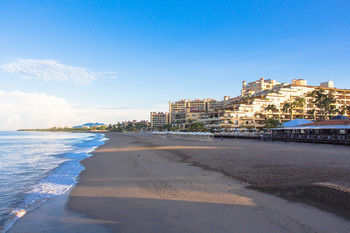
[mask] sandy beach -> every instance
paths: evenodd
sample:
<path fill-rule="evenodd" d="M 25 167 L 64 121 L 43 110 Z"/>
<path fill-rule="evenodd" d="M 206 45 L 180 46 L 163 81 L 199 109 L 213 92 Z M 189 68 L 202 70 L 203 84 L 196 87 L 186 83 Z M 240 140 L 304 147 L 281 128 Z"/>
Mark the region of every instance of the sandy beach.
<path fill-rule="evenodd" d="M 202 169 L 201 166 L 213 170 L 221 171 L 253 185 L 288 186 L 317 182 L 349 182 L 350 160 L 348 147 L 338 147 L 325 145 L 261 142 L 245 140 L 216 140 L 212 143 L 191 141 L 162 139 L 148 136 L 109 134 L 110 141 L 96 151 L 94 156 L 83 162 L 87 168 L 81 175 L 80 182 L 71 192 L 68 204 L 69 209 L 102 221 L 115 232 L 350 232 L 350 223 L 345 219 L 304 204 L 291 202 L 246 188 L 246 184 L 214 171 Z"/>
<path fill-rule="evenodd" d="M 350 182 L 350 164 L 349 147 L 330 145 L 272 142 L 226 139 L 222 141 L 205 142 L 163 139 L 158 137 L 138 134 L 112 134 L 106 134 L 110 139 L 107 143 L 96 150 L 93 156 L 82 162 L 86 168 L 80 176 L 80 182 L 70 193 L 65 210 L 70 214 L 77 214 L 80 218 L 71 218 L 65 212 L 61 216 L 60 228 L 47 232 L 65 232 L 63 227 L 69 224 L 69 232 L 96 232 L 96 230 L 116 232 L 350 232 L 348 186 Z M 25 217 L 14 226 L 11 232 L 20 232 L 29 220 Z M 84 230 L 81 223 L 92 226 Z"/>

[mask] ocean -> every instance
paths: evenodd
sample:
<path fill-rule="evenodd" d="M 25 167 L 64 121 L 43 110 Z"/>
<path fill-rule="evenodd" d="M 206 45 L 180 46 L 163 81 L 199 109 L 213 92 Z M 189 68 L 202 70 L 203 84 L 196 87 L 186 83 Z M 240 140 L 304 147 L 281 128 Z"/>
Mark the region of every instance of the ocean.
<path fill-rule="evenodd" d="M 93 150 L 104 143 L 107 139 L 103 134 L 93 133 L 75 133 L 53 132 L 23 132 L 0 132 L 0 232 L 5 232 L 21 217 L 29 211 L 33 210 L 49 199 L 59 195 L 62 195 L 72 188 L 77 182 L 77 177 L 84 168 L 80 163 L 80 161 L 90 156 Z"/>

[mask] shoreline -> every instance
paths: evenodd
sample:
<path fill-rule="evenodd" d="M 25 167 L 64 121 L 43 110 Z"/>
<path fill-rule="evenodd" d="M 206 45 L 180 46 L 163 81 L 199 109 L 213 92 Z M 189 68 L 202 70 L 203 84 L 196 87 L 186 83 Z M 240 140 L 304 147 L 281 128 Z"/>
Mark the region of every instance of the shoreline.
<path fill-rule="evenodd" d="M 20 233 L 24 232 L 31 233 L 43 232 L 50 233 L 83 232 L 92 233 L 100 232 L 98 233 L 110 233 L 109 229 L 108 229 L 93 219 L 87 217 L 82 214 L 76 213 L 68 210 L 66 206 L 69 196 L 70 191 L 62 195 L 48 200 L 40 206 L 34 210 L 29 212 L 24 216 L 17 221 L 6 233 Z"/>
<path fill-rule="evenodd" d="M 229 231 L 248 232 L 279 232 L 283 231 L 296 232 L 307 230 L 321 232 L 348 232 L 350 228 L 350 222 L 344 218 L 339 217 L 294 200 L 280 199 L 276 193 L 269 193 L 264 190 L 255 191 L 247 182 L 231 175 L 225 174 L 225 167 L 220 168 L 223 172 L 218 171 L 217 164 L 211 162 L 211 167 L 204 167 L 209 156 L 220 156 L 220 148 L 231 145 L 223 151 L 234 150 L 243 150 L 235 142 L 244 147 L 245 142 L 248 146 L 250 141 L 215 141 L 204 147 L 207 142 L 161 139 L 148 135 L 111 133 L 104 136 L 110 139 L 90 153 L 94 154 L 80 162 L 86 168 L 80 173 L 77 184 L 67 193 L 61 197 L 51 199 L 35 210 L 30 212 L 16 223 L 8 232 L 12 233 L 21 232 L 37 232 L 37 229 L 43 229 L 47 232 L 143 232 L 225 232 Z M 290 149 L 296 145 L 287 144 Z M 198 158 L 204 161 L 196 164 Z"/>
<path fill-rule="evenodd" d="M 99 147 L 103 145 L 108 139 L 105 134 L 97 133 L 91 133 L 96 135 L 96 141 L 95 138 L 91 147 L 80 147 L 78 150 L 74 150 L 68 153 L 67 152 L 68 158 L 74 154 L 79 157 L 75 159 L 69 160 L 66 162 L 77 162 L 82 169 L 76 176 L 72 177 L 76 182 L 72 184 L 70 188 L 62 194 L 57 195 L 46 199 L 41 200 L 41 203 L 29 210 L 27 210 L 25 214 L 17 219 L 12 224 L 5 232 L 24 232 L 23 229 L 26 229 L 26 233 L 28 230 L 28 226 L 34 226 L 34 230 L 38 227 L 46 227 L 45 232 L 49 231 L 49 229 L 55 226 L 59 228 L 68 228 L 75 224 L 70 224 L 63 226 L 64 224 L 57 219 L 55 219 L 51 216 L 49 217 L 44 214 L 47 213 L 55 215 L 63 218 L 65 222 L 69 216 L 79 219 L 83 219 L 83 217 L 78 214 L 73 213 L 67 210 L 65 207 L 69 197 L 69 194 L 79 181 L 79 177 L 81 172 L 87 167 L 82 166 L 82 161 L 92 156 L 94 151 Z M 54 171 L 65 164 L 63 163 L 51 171 L 50 175 L 56 174 Z M 90 143 L 90 140 L 85 140 L 84 143 Z M 85 158 L 80 157 L 82 154 L 86 154 Z M 81 152 L 82 148 L 88 151 Z M 53 190 L 48 190 L 48 192 L 53 192 Z M 88 219 L 84 222 L 89 223 Z M 71 228 L 77 230 L 77 227 Z M 46 221 L 41 220 L 46 218 Z M 71 158 L 75 158 L 74 156 Z M 55 230 L 52 231 L 56 232 Z"/>
<path fill-rule="evenodd" d="M 142 230 L 146 232 L 162 229 L 168 232 L 172 232 L 174 226 L 169 223 L 177 219 L 169 218 L 164 219 L 164 216 L 155 214 L 150 209 L 155 209 L 159 212 L 164 212 L 163 205 L 170 205 L 172 209 L 176 209 L 178 204 L 171 203 L 177 201 L 195 203 L 208 203 L 195 195 L 186 189 L 194 189 L 187 185 L 185 191 L 180 183 L 171 180 L 159 181 L 160 177 L 170 175 L 162 168 L 150 169 L 151 164 L 146 160 L 151 160 L 156 164 L 162 164 L 166 167 L 179 166 L 179 170 L 186 169 L 197 171 L 192 174 L 199 174 L 204 173 L 208 176 L 225 176 L 216 179 L 227 182 L 233 182 L 227 187 L 240 186 L 240 191 L 256 198 L 248 198 L 258 203 L 271 199 L 275 202 L 279 202 L 280 206 L 274 207 L 278 209 L 282 208 L 299 208 L 298 212 L 311 211 L 311 217 L 305 214 L 304 219 L 294 220 L 300 223 L 308 225 L 313 229 L 319 227 L 312 219 L 316 216 L 326 219 L 327 225 L 338 228 L 339 232 L 350 230 L 349 222 L 345 219 L 337 217 L 299 202 L 287 202 L 275 196 L 270 196 L 266 190 L 258 190 L 264 192 L 256 192 L 247 180 L 239 179 L 231 173 L 228 178 L 224 168 L 219 170 L 215 163 L 208 166 L 205 162 L 211 163 L 207 156 L 199 156 L 203 152 L 198 149 L 206 143 L 201 142 L 159 139 L 149 135 L 145 136 L 138 134 L 124 134 L 110 133 L 105 135 L 111 139 L 92 153 L 95 155 L 85 160 L 82 164 L 87 168 L 80 175 L 80 181 L 70 194 L 69 200 L 67 204 L 68 209 L 96 219 L 110 221 L 104 225 L 115 231 L 131 232 L 136 228 L 130 225 L 131 219 L 137 221 L 135 224 L 147 225 Z M 240 144 L 244 141 L 237 142 L 225 140 L 225 145 L 220 145 L 219 141 L 215 141 L 209 146 L 217 146 L 218 149 L 206 148 L 207 152 L 214 151 L 220 157 L 221 149 L 229 149 L 219 147 L 233 144 L 232 149 L 240 150 Z M 163 224 L 161 225 L 130 209 L 136 208 L 145 213 L 151 215 L 153 219 L 157 219 Z M 218 203 L 225 206 L 233 204 L 224 202 L 231 199 L 229 195 Z M 187 230 L 195 232 L 190 226 L 186 225 L 187 221 L 177 223 L 185 225 Z M 197 214 L 197 207 L 187 207 Z M 291 211 L 288 215 L 298 218 L 295 212 Z M 232 192 L 232 190 L 225 190 L 221 195 Z M 216 218 L 207 212 L 205 217 Z M 290 152 L 293 145 L 286 145 Z M 274 226 L 266 226 L 271 232 Z M 185 198 L 188 193 L 195 196 Z M 247 216 L 257 215 L 254 211 Z M 261 221 L 260 217 L 254 216 L 257 221 Z M 186 178 L 186 182 L 192 182 L 191 179 Z M 240 213 L 234 217 L 242 218 Z M 195 161 L 200 157 L 202 162 Z M 162 172 L 162 176 L 154 173 Z M 132 202 L 139 203 L 135 207 Z M 248 232 L 256 232 L 253 228 Z M 209 195 L 205 192 L 200 195 Z M 203 228 L 204 231 L 211 228 L 207 228 Z M 259 208 L 270 208 L 265 206 Z M 268 205 L 275 205 L 270 202 Z M 224 223 L 229 225 L 229 221 Z M 123 165 L 117 163 L 123 162 Z M 201 184 L 207 186 L 210 184 Z M 289 226 L 293 228 L 298 226 Z M 166 212 L 162 214 L 170 214 Z"/>

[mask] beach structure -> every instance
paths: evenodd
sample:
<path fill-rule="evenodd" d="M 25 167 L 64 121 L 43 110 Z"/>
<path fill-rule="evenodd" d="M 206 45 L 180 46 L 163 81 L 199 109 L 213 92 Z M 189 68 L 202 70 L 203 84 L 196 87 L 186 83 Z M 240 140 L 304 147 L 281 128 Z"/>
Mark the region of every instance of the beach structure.
<path fill-rule="evenodd" d="M 350 119 L 342 119 L 332 118 L 334 119 L 327 120 L 323 120 L 310 123 L 308 123 L 300 126 L 328 126 L 345 125 L 350 125 Z"/>
<path fill-rule="evenodd" d="M 282 127 L 294 127 L 310 123 L 314 123 L 312 121 L 304 119 L 295 119 L 290 121 L 289 121 L 282 124 Z"/>
<path fill-rule="evenodd" d="M 344 144 L 350 144 L 350 120 L 339 120 L 328 120 L 316 122 L 311 123 L 298 126 L 291 127 L 277 128 L 272 129 L 271 139 L 274 140 L 292 141 L 305 142 L 321 143 Z M 268 138 L 269 136 L 264 137 Z"/>
<path fill-rule="evenodd" d="M 165 112 L 166 113 L 160 112 L 151 112 L 150 115 L 150 120 L 151 128 L 153 129 L 165 126 L 165 125 L 169 124 L 169 114 Z"/>
<path fill-rule="evenodd" d="M 204 141 L 212 141 L 214 137 L 214 135 L 213 133 L 205 132 L 176 132 L 169 131 L 165 132 L 152 132 L 153 135 L 163 137 L 161 138 L 180 139 L 185 140 Z"/>
<path fill-rule="evenodd" d="M 239 139 L 237 138 L 244 139 L 256 139 L 263 140 L 264 138 L 264 133 L 262 132 L 255 132 L 257 131 L 250 132 L 247 130 L 240 130 L 236 129 L 238 130 L 233 130 L 229 132 L 214 132 L 214 137 L 219 138 L 232 138 Z"/>
<path fill-rule="evenodd" d="M 342 115 L 338 115 L 338 116 L 333 117 L 329 120 L 350 120 L 350 118 L 348 117 L 346 117 Z"/>

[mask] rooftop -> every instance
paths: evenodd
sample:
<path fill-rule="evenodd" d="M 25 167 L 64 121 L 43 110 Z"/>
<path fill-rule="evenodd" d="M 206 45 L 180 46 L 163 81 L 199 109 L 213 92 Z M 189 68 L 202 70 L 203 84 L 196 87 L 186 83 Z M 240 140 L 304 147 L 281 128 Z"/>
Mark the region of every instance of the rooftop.
<path fill-rule="evenodd" d="M 308 126 L 324 126 L 341 125 L 350 125 L 350 120 L 322 120 L 324 121 L 319 121 L 307 124 L 301 125 L 300 125 L 301 127 Z"/>

